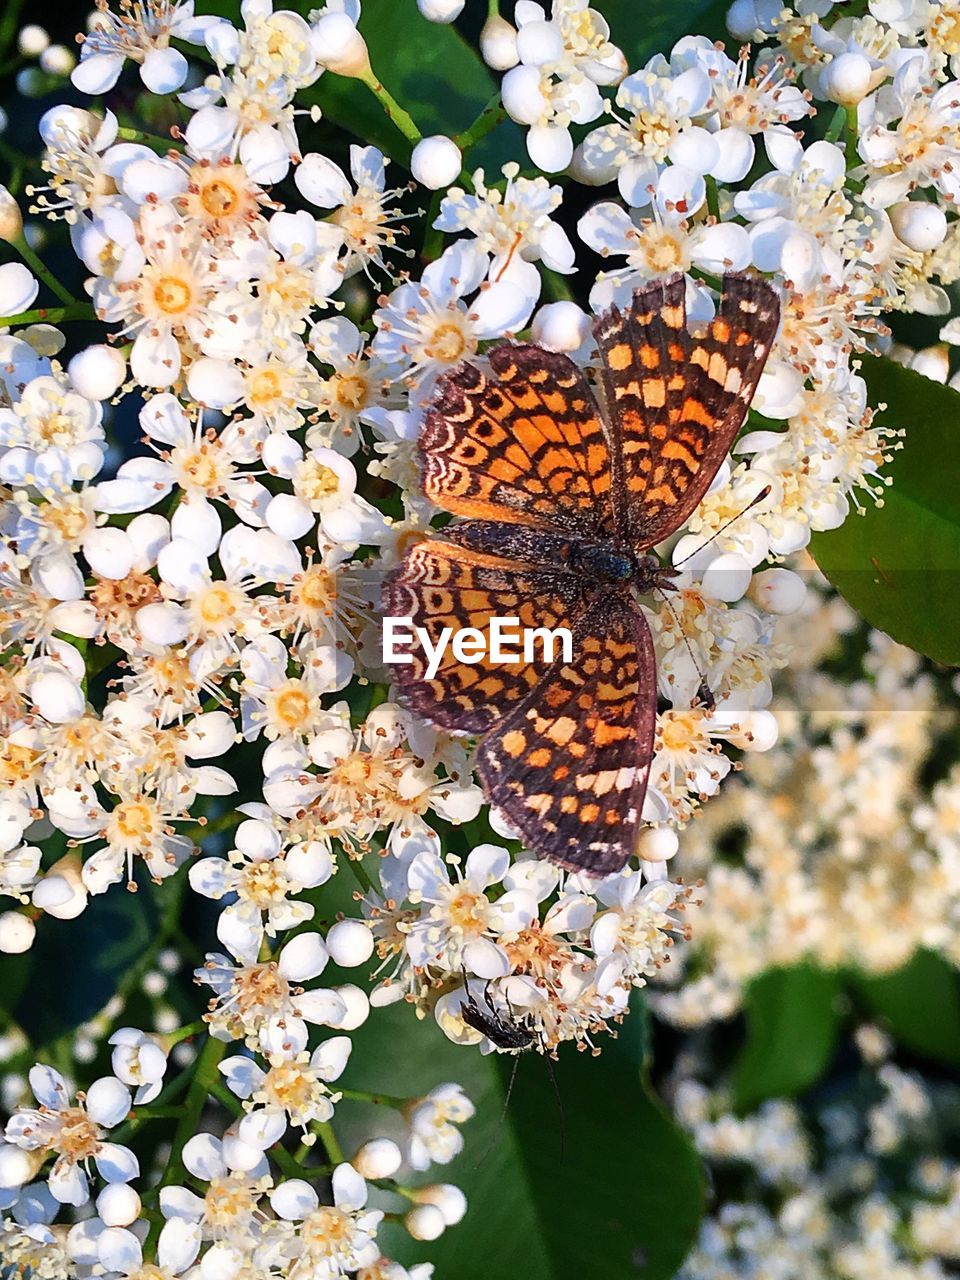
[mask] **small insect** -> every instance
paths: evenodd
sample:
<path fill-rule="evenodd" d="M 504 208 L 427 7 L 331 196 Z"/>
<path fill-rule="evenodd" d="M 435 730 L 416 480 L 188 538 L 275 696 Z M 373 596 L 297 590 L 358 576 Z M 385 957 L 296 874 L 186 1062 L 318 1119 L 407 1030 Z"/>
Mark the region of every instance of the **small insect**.
<path fill-rule="evenodd" d="M 537 1035 L 531 1026 L 529 1017 L 518 1019 L 504 1014 L 491 999 L 489 981 L 484 985 L 484 1006 L 478 1002 L 465 977 L 464 984 L 466 999 L 460 1010 L 460 1015 L 465 1023 L 486 1037 L 500 1051 L 524 1052 L 532 1048 L 537 1042 Z"/>
<path fill-rule="evenodd" d="M 717 316 L 704 327 L 687 324 L 683 275 L 637 290 L 628 309 L 610 308 L 593 325 L 600 356 L 600 402 L 574 361 L 531 344 L 504 343 L 488 351 L 484 365 L 465 362 L 440 380 L 419 438 L 425 495 L 461 520 L 410 548 L 384 584 L 384 612 L 412 620 L 436 643 L 444 628 L 489 633 L 492 617 L 517 619 L 522 629 L 570 630 L 573 658 L 540 656 L 521 663 L 460 662 L 449 646 L 435 671 L 415 652 L 396 672 L 397 684 L 412 709 L 441 728 L 477 736 L 476 768 L 485 793 L 531 850 L 569 869 L 603 876 L 621 870 L 634 851 L 654 748 L 658 690 L 653 640 L 639 597 L 672 589 L 677 570 L 662 564 L 652 550 L 686 523 L 708 489 L 745 418 L 779 323 L 779 299 L 770 285 L 755 276 L 727 275 Z"/>

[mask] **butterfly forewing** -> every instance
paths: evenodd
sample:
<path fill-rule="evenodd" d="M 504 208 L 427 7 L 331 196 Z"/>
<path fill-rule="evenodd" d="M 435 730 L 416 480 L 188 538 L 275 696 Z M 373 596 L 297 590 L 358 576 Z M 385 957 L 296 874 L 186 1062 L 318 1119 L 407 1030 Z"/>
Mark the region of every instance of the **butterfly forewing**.
<path fill-rule="evenodd" d="M 651 757 L 656 714 L 655 661 L 649 624 L 628 595 L 615 592 L 592 604 L 573 632 L 573 662 L 557 661 L 529 695 L 483 738 L 476 753 L 479 773 L 490 802 L 500 808 L 528 846 L 569 868 L 605 875 L 622 867 L 633 851 Z"/>
<path fill-rule="evenodd" d="M 504 344 L 489 351 L 485 368 L 466 362 L 442 379 L 425 421 L 420 441 L 425 495 L 453 514 L 479 519 L 530 524 L 588 536 L 610 525 L 610 469 L 608 448 L 595 398 L 580 369 L 567 357 L 532 345 Z"/>
<path fill-rule="evenodd" d="M 637 291 L 627 310 L 612 309 L 598 319 L 593 329 L 603 358 L 601 374 L 612 438 L 616 521 L 620 542 L 642 551 L 674 533 L 692 515 L 722 464 L 744 420 L 779 323 L 779 304 L 773 288 L 754 276 L 726 276 L 717 317 L 692 333 L 686 326 L 684 279 L 678 276 Z"/>
<path fill-rule="evenodd" d="M 491 617 L 517 618 L 521 629 L 571 627 L 586 595 L 584 584 L 572 575 L 541 567 L 526 566 L 439 540 L 416 543 L 385 582 L 383 602 L 387 616 L 407 618 L 427 632 L 431 647 L 436 647 L 444 627 L 454 633 L 470 626 L 489 637 Z M 428 679 L 426 650 L 418 642 L 410 648 L 411 662 L 394 666 L 393 674 L 408 703 L 419 714 L 441 726 L 462 732 L 481 733 L 520 702 L 544 675 L 550 665 L 543 646 L 536 646 L 530 662 L 492 664 L 486 657 L 478 663 L 460 663 L 449 643 L 434 677 Z"/>

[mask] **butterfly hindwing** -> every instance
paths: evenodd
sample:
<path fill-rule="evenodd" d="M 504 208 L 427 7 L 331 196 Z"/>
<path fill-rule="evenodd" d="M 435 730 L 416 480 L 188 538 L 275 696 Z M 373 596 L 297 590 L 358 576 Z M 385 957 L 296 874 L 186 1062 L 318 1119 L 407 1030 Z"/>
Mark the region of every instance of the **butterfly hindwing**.
<path fill-rule="evenodd" d="M 384 582 L 383 605 L 385 616 L 407 618 L 425 630 L 434 648 L 444 627 L 454 632 L 473 627 L 489 638 L 491 617 L 519 620 L 509 631 L 529 631 L 535 628 L 570 628 L 584 601 L 585 585 L 573 575 L 539 566 L 522 565 L 437 539 L 414 544 Z M 525 697 L 551 666 L 542 643 L 534 646 L 532 661 L 493 664 L 485 657 L 479 663 L 460 663 L 449 642 L 434 677 L 427 678 L 427 653 L 418 640 L 410 646 L 411 662 L 394 665 L 391 672 L 407 703 L 419 714 L 445 729 L 480 734 Z"/>
<path fill-rule="evenodd" d="M 610 524 L 610 469 L 607 442 L 594 396 L 582 372 L 568 357 L 533 345 L 506 343 L 488 351 L 485 366 L 465 362 L 440 380 L 420 436 L 424 491 L 434 503 L 458 516 L 532 525 L 589 537 Z"/>
<path fill-rule="evenodd" d="M 487 796 L 531 848 L 567 868 L 601 875 L 621 870 L 633 852 L 653 749 L 656 714 L 656 675 L 652 639 L 647 621 L 627 593 L 615 592 L 591 601 L 574 630 L 572 662 L 557 661 L 526 698 L 484 736 L 477 750 L 477 768 Z"/>
<path fill-rule="evenodd" d="M 614 306 L 597 320 L 594 331 L 602 355 L 602 377 L 611 429 L 617 526 L 622 540 L 640 550 L 653 546 L 678 529 L 696 509 L 727 454 L 743 422 L 779 324 L 779 303 L 773 288 L 758 277 L 727 275 L 716 317 L 693 332 L 687 329 L 684 279 L 680 275 L 637 291 L 630 306 L 622 312 Z"/>

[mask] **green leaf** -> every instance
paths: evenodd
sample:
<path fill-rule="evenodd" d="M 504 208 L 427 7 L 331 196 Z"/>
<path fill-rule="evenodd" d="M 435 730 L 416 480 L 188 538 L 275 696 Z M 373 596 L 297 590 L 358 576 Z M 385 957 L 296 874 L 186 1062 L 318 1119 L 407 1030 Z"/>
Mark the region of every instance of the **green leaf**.
<path fill-rule="evenodd" d="M 119 884 L 103 895 L 92 897 L 86 910 L 76 920 L 64 921 L 45 917 L 39 922 L 36 942 L 31 950 L 35 975 L 44 975 L 48 998 L 39 998 L 35 983 L 20 996 L 11 1014 L 36 1044 L 47 1044 L 94 1016 L 109 1000 L 155 939 L 159 924 L 155 895 L 151 887 L 132 894 Z"/>
<path fill-rule="evenodd" d="M 887 409 L 877 415 L 877 422 L 906 429 L 903 445 L 885 471 L 894 480 L 880 509 L 870 504 L 862 517 L 852 513 L 839 530 L 814 535 L 810 548 L 820 568 L 846 599 L 870 623 L 898 641 L 946 665 L 960 665 L 960 609 L 956 606 L 957 574 L 960 557 L 960 394 L 889 360 L 865 356 L 862 371 L 868 385 L 871 404 L 886 403 Z"/>
<path fill-rule="evenodd" d="M 732 1085 L 736 1106 L 741 1110 L 749 1110 L 765 1099 L 798 1094 L 816 1082 L 830 1065 L 839 1032 L 839 1019 L 836 1004 L 840 980 L 836 974 L 808 965 L 771 969 L 757 978 L 748 987 L 745 1000 L 747 1038 L 734 1066 Z"/>
<path fill-rule="evenodd" d="M 874 1015 L 880 1017 L 896 1040 L 908 1048 L 928 1058 L 953 1065 L 960 1065 L 960 979 L 955 968 L 940 956 L 927 950 L 916 953 L 907 965 L 894 973 L 883 976 L 856 975 L 853 981 Z"/>
<path fill-rule="evenodd" d="M 477 49 L 470 46 L 452 26 L 432 23 L 422 19 L 413 0 L 365 0 L 359 27 L 367 42 L 372 68 L 381 82 L 412 117 L 423 136 L 438 134 L 453 136 L 471 125 L 496 92 L 499 83 L 485 66 Z M 305 101 L 318 103 L 324 116 L 406 165 L 412 147 L 387 116 L 368 88 L 356 80 L 326 73 L 305 96 Z M 491 170 L 512 156 L 522 160 L 525 151 L 516 126 L 500 126 L 470 158 L 470 164 L 485 163 Z"/>
<path fill-rule="evenodd" d="M 736 45 L 726 29 L 726 16 L 730 0 L 686 0 L 681 5 L 674 0 L 640 3 L 636 0 L 593 0 L 592 6 L 603 14 L 610 26 L 612 42 L 624 51 L 630 71 L 638 70 L 654 53 L 661 52 L 668 58 L 672 47 L 682 36 L 691 34 L 704 35 L 713 40 L 724 39 L 732 47 L 727 51 L 736 57 Z"/>
<path fill-rule="evenodd" d="M 521 1257 L 524 1280 L 578 1280 L 598 1275 L 607 1280 L 668 1280 L 695 1240 L 703 1205 L 704 1188 L 697 1155 L 650 1088 L 640 1061 L 646 1057 L 641 1011 L 630 1014 L 617 1041 L 601 1036 L 602 1053 L 595 1058 L 566 1044 L 553 1065 L 562 1108 L 564 1136 L 561 1145 L 561 1118 L 546 1062 L 534 1052 L 517 1059 L 504 1055 L 481 1056 L 477 1051 L 450 1044 L 433 1024 L 414 1024 L 409 1007 L 378 1011 L 354 1038 L 350 1086 L 390 1091 L 426 1090 L 445 1080 L 459 1080 L 478 1108 L 477 1116 L 465 1126 L 466 1152 L 442 1174 L 464 1188 L 470 1207 L 467 1217 L 433 1245 L 412 1244 L 397 1232 L 384 1249 L 406 1264 L 425 1259 L 434 1262 L 437 1275 L 476 1280 L 516 1274 Z M 503 1099 L 515 1064 L 518 1069 L 506 1112 Z"/>

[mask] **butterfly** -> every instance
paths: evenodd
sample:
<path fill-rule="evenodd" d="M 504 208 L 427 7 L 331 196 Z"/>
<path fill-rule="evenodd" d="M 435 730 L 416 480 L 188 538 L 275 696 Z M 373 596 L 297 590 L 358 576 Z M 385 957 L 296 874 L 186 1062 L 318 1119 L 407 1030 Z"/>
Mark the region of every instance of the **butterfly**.
<path fill-rule="evenodd" d="M 571 358 L 533 345 L 508 342 L 491 348 L 482 363 L 464 362 L 439 380 L 418 438 L 424 492 L 438 506 L 460 519 L 408 549 L 384 581 L 383 610 L 424 628 L 434 646 L 443 628 L 474 628 L 487 634 L 491 618 L 518 618 L 521 628 L 568 628 L 572 637 L 571 661 L 542 652 L 514 665 L 460 662 L 448 645 L 434 673 L 415 646 L 409 662 L 394 669 L 399 692 L 413 711 L 445 730 L 479 736 L 475 764 L 487 800 L 499 809 L 529 849 L 569 869 L 602 876 L 622 869 L 634 851 L 654 748 L 657 704 L 656 666 L 651 632 L 637 597 L 670 587 L 676 573 L 650 552 L 686 522 L 711 484 L 744 420 L 779 324 L 779 299 L 770 284 L 747 274 L 729 274 L 714 319 L 701 327 L 688 327 L 682 275 L 638 289 L 624 311 L 614 306 L 598 317 L 592 330 L 599 349 L 598 397 Z"/>

